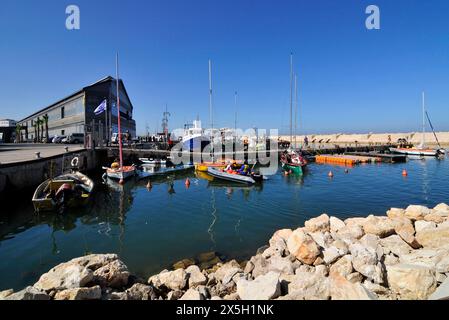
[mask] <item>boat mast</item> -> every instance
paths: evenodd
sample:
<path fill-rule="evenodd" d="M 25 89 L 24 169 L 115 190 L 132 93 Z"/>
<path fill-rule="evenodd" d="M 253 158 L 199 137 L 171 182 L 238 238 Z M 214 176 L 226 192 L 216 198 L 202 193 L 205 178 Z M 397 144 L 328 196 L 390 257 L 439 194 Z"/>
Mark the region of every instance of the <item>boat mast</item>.
<path fill-rule="evenodd" d="M 425 142 L 425 94 L 426 93 L 422 92 L 422 111 L 423 115 L 422 122 L 422 136 L 421 147 L 424 148 Z"/>
<path fill-rule="evenodd" d="M 297 74 L 295 74 L 295 116 L 294 133 L 294 139 L 295 151 L 297 148 L 297 122 L 298 104 L 298 96 L 297 79 Z"/>
<path fill-rule="evenodd" d="M 121 126 L 120 107 L 119 86 L 119 56 L 117 52 L 116 57 L 116 89 L 117 107 L 118 127 L 119 146 L 120 166 L 120 170 L 124 169 L 123 168 L 123 156 L 122 147 Z"/>
<path fill-rule="evenodd" d="M 290 146 L 292 143 L 292 126 L 293 108 L 293 55 L 291 52 L 290 61 Z"/>
<path fill-rule="evenodd" d="M 235 132 L 234 130 L 234 135 L 236 134 L 237 122 L 237 91 L 235 91 L 235 113 L 234 128 Z"/>
<path fill-rule="evenodd" d="M 210 120 L 211 132 L 211 136 L 212 136 L 214 124 L 213 123 L 213 114 L 212 97 L 212 93 L 213 95 L 212 88 L 212 64 L 210 58 L 209 61 L 209 104 Z"/>

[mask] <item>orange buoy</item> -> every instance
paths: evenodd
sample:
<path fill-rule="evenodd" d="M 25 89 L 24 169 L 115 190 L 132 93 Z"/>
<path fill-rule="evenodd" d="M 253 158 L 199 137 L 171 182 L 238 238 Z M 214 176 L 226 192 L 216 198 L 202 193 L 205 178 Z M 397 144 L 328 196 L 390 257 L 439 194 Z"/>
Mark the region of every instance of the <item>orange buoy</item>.
<path fill-rule="evenodd" d="M 406 169 L 405 168 L 402 172 L 402 174 L 404 177 L 409 175 L 408 174 L 408 173 Z"/>
<path fill-rule="evenodd" d="M 332 171 L 331 170 L 328 174 L 328 175 L 331 179 L 334 175 Z"/>
<path fill-rule="evenodd" d="M 189 188 L 191 183 L 190 182 L 189 178 L 187 178 L 185 182 L 185 186 L 188 188 Z"/>

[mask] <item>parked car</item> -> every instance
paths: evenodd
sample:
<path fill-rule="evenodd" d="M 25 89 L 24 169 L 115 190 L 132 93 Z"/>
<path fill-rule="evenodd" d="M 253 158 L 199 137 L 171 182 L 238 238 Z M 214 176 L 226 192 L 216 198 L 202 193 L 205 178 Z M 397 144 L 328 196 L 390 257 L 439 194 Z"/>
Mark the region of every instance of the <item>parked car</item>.
<path fill-rule="evenodd" d="M 57 135 L 53 138 L 52 143 L 62 143 L 62 140 L 66 138 L 66 136 L 64 135 L 58 136 L 60 135 Z"/>
<path fill-rule="evenodd" d="M 84 133 L 73 133 L 67 137 L 67 142 L 64 143 L 79 144 L 83 144 L 84 142 Z"/>

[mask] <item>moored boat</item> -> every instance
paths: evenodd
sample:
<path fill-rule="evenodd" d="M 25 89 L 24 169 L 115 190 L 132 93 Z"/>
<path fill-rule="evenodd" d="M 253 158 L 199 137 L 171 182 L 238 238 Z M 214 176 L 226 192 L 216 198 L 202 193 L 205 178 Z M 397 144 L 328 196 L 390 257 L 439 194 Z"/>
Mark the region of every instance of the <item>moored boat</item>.
<path fill-rule="evenodd" d="M 167 164 L 167 161 L 165 160 L 160 159 L 144 158 L 139 158 L 139 161 L 146 165 L 160 165 L 162 166 Z"/>
<path fill-rule="evenodd" d="M 215 178 L 229 181 L 247 184 L 255 184 L 256 180 L 251 176 L 246 176 L 235 173 L 230 173 L 220 170 L 216 168 L 208 168 L 208 174 L 214 177 Z"/>
<path fill-rule="evenodd" d="M 111 166 L 111 168 L 105 167 L 102 169 L 106 170 L 106 174 L 108 178 L 120 181 L 125 181 L 132 177 L 136 176 L 137 174 L 137 168 L 134 166 L 127 166 L 117 167 Z"/>
<path fill-rule="evenodd" d="M 46 180 L 38 186 L 33 195 L 32 200 L 34 208 L 36 212 L 49 211 L 74 207 L 85 205 L 88 201 L 91 193 L 94 187 L 94 182 L 87 176 L 79 172 L 74 172 L 61 175 L 55 178 Z"/>
<path fill-rule="evenodd" d="M 160 168 L 152 167 L 143 167 L 143 171 L 139 172 L 139 177 L 140 179 L 144 179 L 149 177 L 158 176 L 175 173 L 179 172 L 183 172 L 194 168 L 194 165 L 188 164 L 181 164 L 176 166 Z"/>
<path fill-rule="evenodd" d="M 299 175 L 303 174 L 306 166 L 307 166 L 307 160 L 300 154 L 296 152 L 292 151 L 285 151 L 281 156 L 280 160 L 284 171 L 290 172 L 294 174 Z"/>

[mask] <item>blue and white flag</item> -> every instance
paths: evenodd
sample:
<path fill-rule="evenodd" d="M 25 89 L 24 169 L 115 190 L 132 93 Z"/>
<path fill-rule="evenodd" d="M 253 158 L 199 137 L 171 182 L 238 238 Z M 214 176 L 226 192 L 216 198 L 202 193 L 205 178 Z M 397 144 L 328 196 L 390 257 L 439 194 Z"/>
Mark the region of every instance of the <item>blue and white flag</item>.
<path fill-rule="evenodd" d="M 106 111 L 107 107 L 107 100 L 105 99 L 94 111 L 95 115 L 97 116 L 101 114 L 105 111 Z"/>

